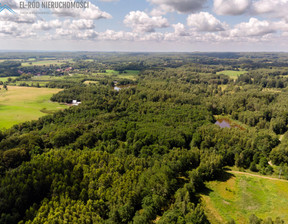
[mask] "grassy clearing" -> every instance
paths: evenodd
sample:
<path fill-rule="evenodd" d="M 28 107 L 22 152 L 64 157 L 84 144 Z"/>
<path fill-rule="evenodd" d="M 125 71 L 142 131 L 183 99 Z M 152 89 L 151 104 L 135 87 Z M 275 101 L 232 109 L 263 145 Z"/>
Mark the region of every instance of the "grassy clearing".
<path fill-rule="evenodd" d="M 112 70 L 106 70 L 106 73 L 92 73 L 93 76 L 112 76 L 116 78 L 126 79 L 135 80 L 136 80 L 138 75 L 140 72 L 141 71 L 133 70 L 124 70 L 126 71 L 120 74 L 119 73 L 118 71 Z"/>
<path fill-rule="evenodd" d="M 118 79 L 119 78 L 127 79 L 136 80 L 136 76 L 141 72 L 137 70 L 124 70 L 126 71 L 120 74 L 119 73 L 118 71 L 112 70 L 106 70 L 106 73 L 102 73 L 105 75 L 105 74 L 108 75 L 117 75 Z"/>
<path fill-rule="evenodd" d="M 115 75 L 119 74 L 119 72 L 114 70 L 106 70 L 106 74 L 110 74 L 111 75 L 115 74 Z"/>
<path fill-rule="evenodd" d="M 217 74 L 221 74 L 228 75 L 231 79 L 236 80 L 238 76 L 241 76 L 239 75 L 247 73 L 247 71 L 242 71 L 226 70 L 222 70 L 224 71 L 217 72 Z"/>
<path fill-rule="evenodd" d="M 21 64 L 23 67 L 32 66 L 42 66 L 59 65 L 64 64 L 68 62 L 71 63 L 73 63 L 73 60 L 72 59 L 64 60 L 60 60 L 54 59 L 56 60 L 43 60 L 37 61 L 25 62 Z"/>
<path fill-rule="evenodd" d="M 60 80 L 64 80 L 65 78 L 65 76 L 51 76 L 45 75 L 43 76 L 36 76 L 32 77 L 32 80 L 35 81 L 49 81 Z"/>
<path fill-rule="evenodd" d="M 202 195 L 202 200 L 205 206 L 206 213 L 211 223 L 225 223 L 232 219 L 234 219 L 236 223 L 247 223 L 251 214 L 254 214 L 260 218 L 264 219 L 270 217 L 273 219 L 279 217 L 288 223 L 288 210 L 287 206 L 288 202 L 288 181 L 278 180 L 273 180 L 256 176 L 247 175 L 244 173 L 235 173 L 231 174 L 226 174 L 228 178 L 224 181 L 212 181 L 205 184 L 210 191 Z"/>
<path fill-rule="evenodd" d="M 136 77 L 139 75 L 140 71 L 136 70 L 125 70 L 125 73 L 119 74 L 118 77 L 120 78 L 127 79 L 136 80 Z"/>
<path fill-rule="evenodd" d="M 50 82 L 40 81 L 31 81 L 27 80 L 29 81 L 17 81 L 16 83 L 12 83 L 8 85 L 11 86 L 23 86 L 22 84 L 24 83 L 29 85 L 30 86 L 34 86 L 36 87 L 38 83 L 40 87 L 44 87 Z"/>
<path fill-rule="evenodd" d="M 282 91 L 282 90 L 275 88 L 263 88 L 262 91 L 265 92 L 279 93 L 283 92 Z"/>
<path fill-rule="evenodd" d="M 8 80 L 8 77 L 0 77 L 0 81 L 5 82 Z"/>
<path fill-rule="evenodd" d="M 12 80 L 18 77 L 12 76 L 10 77 L 0 77 L 0 81 L 4 82 L 8 81 L 8 78 L 11 78 Z"/>
<path fill-rule="evenodd" d="M 90 80 L 86 81 L 83 83 L 87 85 L 92 84 L 99 84 L 99 81 L 88 81 Z"/>
<path fill-rule="evenodd" d="M 125 70 L 126 73 L 132 75 L 137 75 L 141 72 L 138 70 Z"/>
<path fill-rule="evenodd" d="M 50 97 L 54 94 L 60 91 L 60 89 L 36 88 L 21 87 L 13 86 L 9 86 L 7 91 L 2 90 L 0 93 L 0 129 L 9 128 L 16 124 L 26 121 L 33 120 L 37 119 L 46 114 L 40 111 L 52 112 L 61 109 L 67 108 L 67 106 L 56 103 L 50 102 Z"/>

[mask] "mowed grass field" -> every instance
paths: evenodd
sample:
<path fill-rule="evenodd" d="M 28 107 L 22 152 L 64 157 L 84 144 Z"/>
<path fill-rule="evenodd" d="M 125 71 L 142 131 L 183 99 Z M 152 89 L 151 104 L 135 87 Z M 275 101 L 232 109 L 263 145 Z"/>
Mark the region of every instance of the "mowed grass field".
<path fill-rule="evenodd" d="M 239 71 L 229 70 L 225 70 L 223 71 L 217 72 L 217 74 L 221 74 L 228 75 L 231 79 L 236 80 L 238 76 L 241 76 L 239 75 L 247 73 L 247 71 Z"/>
<path fill-rule="evenodd" d="M 16 124 L 26 121 L 35 120 L 46 114 L 40 111 L 44 109 L 44 111 L 53 112 L 57 110 L 67 108 L 67 106 L 56 103 L 50 101 L 50 97 L 57 92 L 61 91 L 61 89 L 35 88 L 28 87 L 8 86 L 8 91 L 0 90 L 0 130 L 4 128 L 9 128 Z"/>
<path fill-rule="evenodd" d="M 249 223 L 249 217 L 253 214 L 260 218 L 265 219 L 271 217 L 274 221 L 277 216 L 279 217 L 288 223 L 288 181 L 278 180 L 248 175 L 244 173 L 235 173 L 231 174 L 226 174 L 230 176 L 226 181 L 212 181 L 207 183 L 206 185 L 208 189 L 207 193 L 202 195 L 202 201 L 205 207 L 205 212 L 210 222 L 219 224 L 226 223 L 232 219 L 237 223 L 244 224 Z"/>

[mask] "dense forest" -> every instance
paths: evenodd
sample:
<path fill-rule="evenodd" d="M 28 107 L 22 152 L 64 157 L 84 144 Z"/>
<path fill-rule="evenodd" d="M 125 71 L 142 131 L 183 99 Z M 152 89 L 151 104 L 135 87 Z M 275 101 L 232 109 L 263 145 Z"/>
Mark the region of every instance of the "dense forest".
<path fill-rule="evenodd" d="M 188 55 L 112 55 L 106 54 L 90 56 L 94 62 L 83 62 L 83 55 L 75 55 L 74 59 L 79 69 L 83 66 L 87 73 L 110 68 L 120 73 L 126 70 L 140 70 L 137 80 L 117 79 L 118 83 L 128 85 L 119 91 L 112 89 L 116 81 L 111 77 L 97 77 L 98 83 L 82 84 L 87 80 L 97 80 L 88 76 L 72 82 L 59 81 L 49 82 L 48 88 L 60 87 L 65 89 L 53 96 L 50 100 L 69 104 L 74 100 L 80 100 L 82 104 L 42 117 L 38 120 L 18 124 L 7 130 L 0 130 L 0 223 L 161 223 L 209 223 L 198 193 L 205 191 L 205 181 L 221 179 L 225 166 L 234 166 L 268 175 L 275 172 L 269 161 L 281 168 L 283 177 L 288 178 L 288 134 L 287 70 L 285 62 L 281 58 L 266 65 L 267 56 L 259 54 L 255 60 L 253 55 L 232 54 L 219 54 Z M 214 124 L 218 116 L 223 116 L 240 123 L 243 128 L 222 128 Z M 47 67 L 22 68 L 25 73 L 20 76 L 20 80 L 29 80 L 32 76 L 26 75 L 32 70 L 47 70 Z M 240 71 L 248 71 L 234 79 L 221 71 L 227 70 Z M 260 219 L 251 213 L 250 223 L 260 223 Z M 18 65 L 11 63 L 9 70 Z M 273 223 L 283 223 L 279 218 Z M 279 135 L 283 135 L 280 142 Z"/>

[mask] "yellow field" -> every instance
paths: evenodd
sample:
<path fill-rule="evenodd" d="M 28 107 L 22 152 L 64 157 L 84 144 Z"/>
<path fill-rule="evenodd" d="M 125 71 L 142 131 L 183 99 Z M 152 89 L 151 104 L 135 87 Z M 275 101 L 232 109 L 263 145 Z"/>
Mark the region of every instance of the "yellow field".
<path fill-rule="evenodd" d="M 49 100 L 52 95 L 62 90 L 60 89 L 36 88 L 26 87 L 12 86 L 8 86 L 8 91 L 2 89 L 0 92 L 0 129 L 9 128 L 16 124 L 26 121 L 33 120 L 37 119 L 46 114 L 40 111 L 50 112 L 51 113 L 60 109 L 68 108 L 67 106 L 52 102 Z"/>

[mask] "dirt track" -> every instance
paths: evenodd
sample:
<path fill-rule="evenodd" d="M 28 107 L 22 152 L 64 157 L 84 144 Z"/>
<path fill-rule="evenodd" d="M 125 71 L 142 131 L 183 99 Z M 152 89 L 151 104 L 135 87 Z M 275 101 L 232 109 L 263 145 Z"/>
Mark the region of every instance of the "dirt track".
<path fill-rule="evenodd" d="M 266 179 L 275 180 L 279 181 L 288 182 L 288 180 L 281 179 L 270 177 L 265 176 L 261 175 L 254 174 L 238 171 L 226 171 L 229 173 L 241 174 L 251 176 L 253 176 Z"/>

